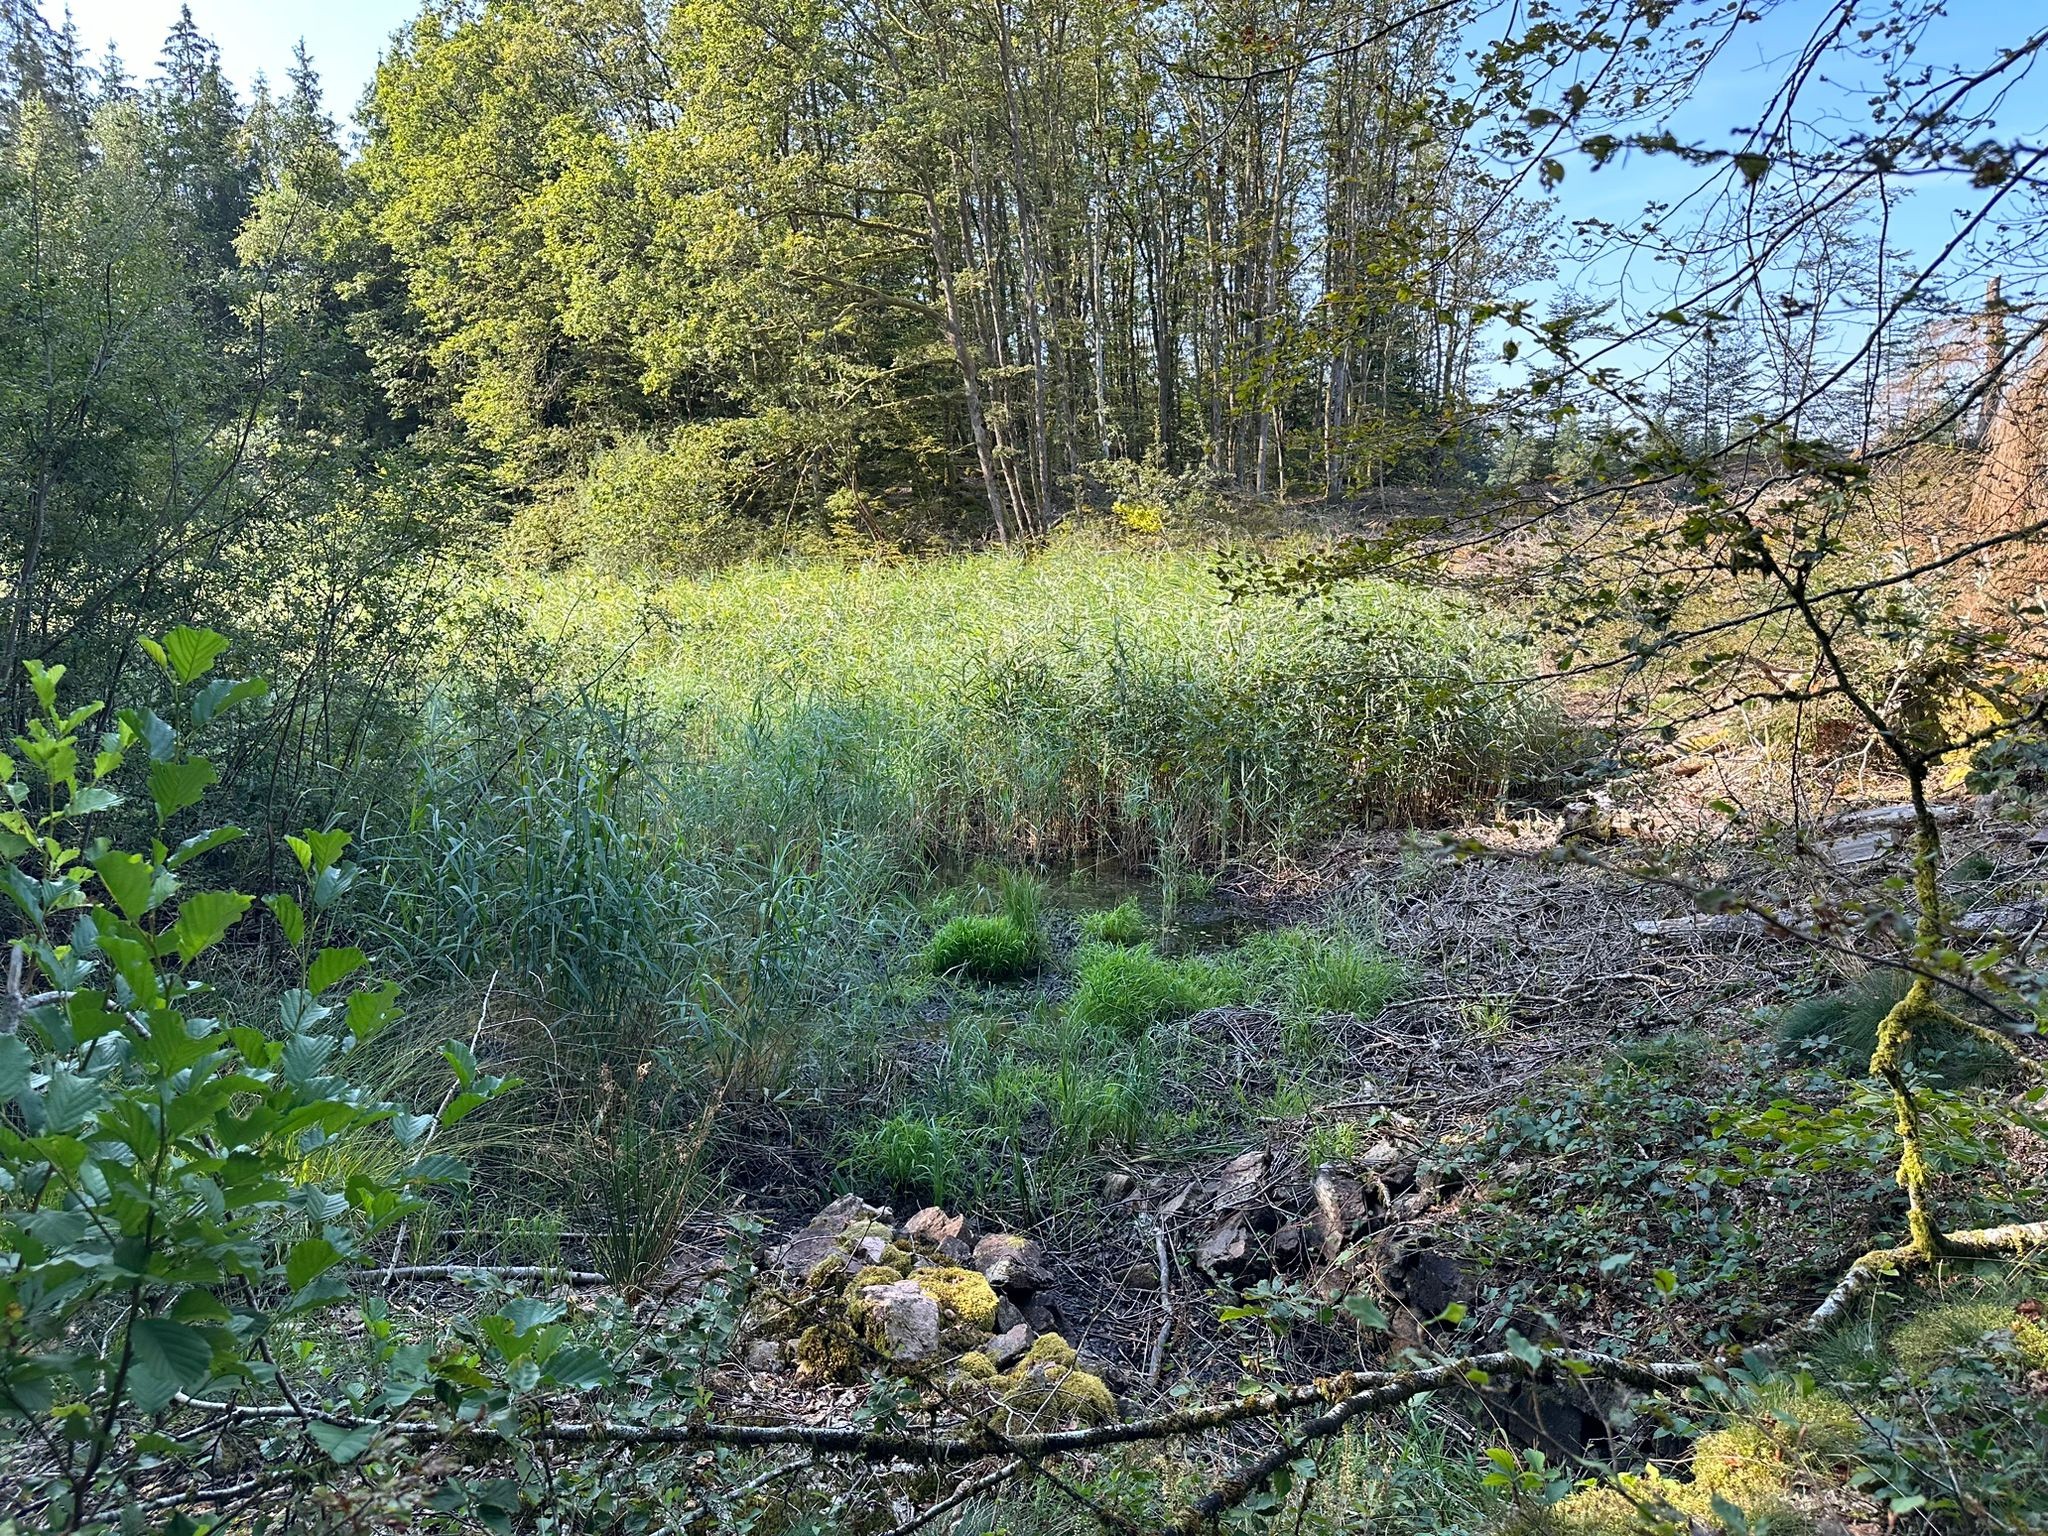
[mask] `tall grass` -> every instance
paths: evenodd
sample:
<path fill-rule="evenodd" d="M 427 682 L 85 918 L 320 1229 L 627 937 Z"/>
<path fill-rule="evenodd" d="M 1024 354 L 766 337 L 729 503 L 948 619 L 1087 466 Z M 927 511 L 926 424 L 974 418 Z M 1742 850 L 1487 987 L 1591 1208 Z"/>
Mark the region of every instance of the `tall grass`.
<path fill-rule="evenodd" d="M 1561 736 L 1544 703 L 1506 683 L 1525 663 L 1476 616 L 1445 599 L 1367 583 L 1325 601 L 1226 600 L 1200 556 L 1098 549 L 1069 541 L 1028 557 L 993 553 L 896 566 L 754 565 L 650 590 L 572 574 L 515 595 L 571 675 L 613 674 L 667 720 L 666 770 L 729 835 L 752 823 L 816 837 L 856 827 L 927 855 L 987 851 L 1031 857 L 1080 852 L 1211 860 L 1250 848 L 1297 848 L 1347 823 L 1428 818 L 1474 804 L 1547 770 Z"/>

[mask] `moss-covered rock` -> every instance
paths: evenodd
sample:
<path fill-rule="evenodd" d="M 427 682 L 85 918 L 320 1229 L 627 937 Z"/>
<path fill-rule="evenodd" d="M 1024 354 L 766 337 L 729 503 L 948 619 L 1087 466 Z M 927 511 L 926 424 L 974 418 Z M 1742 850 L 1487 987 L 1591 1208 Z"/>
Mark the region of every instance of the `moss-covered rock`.
<path fill-rule="evenodd" d="M 998 1378 L 999 1372 L 994 1362 L 985 1354 L 978 1351 L 971 1351 L 962 1355 L 956 1363 L 956 1370 L 962 1377 L 978 1381 L 993 1381 Z"/>
<path fill-rule="evenodd" d="M 1021 1371 L 1038 1364 L 1050 1364 L 1072 1368 L 1076 1361 L 1076 1351 L 1057 1332 L 1048 1332 L 1038 1337 L 1013 1369 Z"/>
<path fill-rule="evenodd" d="M 1116 1417 L 1116 1400 L 1105 1382 L 1099 1377 L 1072 1367 L 1043 1362 L 1016 1368 L 1004 1378 L 999 1398 L 1006 1433 L 1051 1429 L 1064 1424 L 1089 1425 L 1107 1423 Z"/>
<path fill-rule="evenodd" d="M 844 1251 L 835 1251 L 825 1255 L 808 1272 L 803 1283 L 812 1290 L 822 1290 L 831 1288 L 852 1271 L 853 1266 L 849 1257 Z"/>
<path fill-rule="evenodd" d="M 917 1270 L 909 1276 L 910 1280 L 938 1303 L 945 1320 L 987 1335 L 994 1332 L 998 1302 L 994 1290 L 983 1275 L 973 1270 L 949 1266 L 936 1266 Z"/>
<path fill-rule="evenodd" d="M 813 1324 L 801 1333 L 795 1343 L 795 1353 L 800 1372 L 809 1379 L 835 1383 L 852 1379 L 859 1374 L 861 1353 L 855 1339 L 844 1330 L 830 1324 Z"/>
<path fill-rule="evenodd" d="M 1001 1424 L 1007 1433 L 1049 1429 L 1064 1424 L 1092 1425 L 1112 1421 L 1117 1412 L 1114 1394 L 1100 1377 L 1075 1367 L 1076 1353 L 1059 1334 L 1051 1333 L 1041 1336 L 1011 1370 L 995 1377 Z"/>

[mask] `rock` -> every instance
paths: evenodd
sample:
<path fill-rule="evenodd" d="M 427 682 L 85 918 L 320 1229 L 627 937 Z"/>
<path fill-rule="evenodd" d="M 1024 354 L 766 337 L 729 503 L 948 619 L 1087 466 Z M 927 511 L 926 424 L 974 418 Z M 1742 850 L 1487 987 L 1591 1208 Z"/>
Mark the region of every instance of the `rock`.
<path fill-rule="evenodd" d="M 1036 1336 L 1029 1324 L 1021 1321 L 995 1337 L 980 1350 L 1000 1370 L 1006 1370 L 1028 1351 Z"/>
<path fill-rule="evenodd" d="M 1042 1293 L 1027 1300 L 1022 1307 L 1023 1320 L 1038 1334 L 1062 1334 L 1066 1331 L 1067 1319 L 1063 1308 L 1057 1298 L 1047 1293 Z"/>
<path fill-rule="evenodd" d="M 999 1293 L 995 1328 L 1000 1332 L 1006 1332 L 1019 1325 L 1026 1324 L 1024 1312 L 1009 1298 Z"/>
<path fill-rule="evenodd" d="M 801 1230 L 770 1254 L 770 1262 L 790 1284 L 801 1284 L 820 1261 L 837 1250 L 840 1236 L 857 1222 L 887 1222 L 892 1214 L 885 1209 L 874 1207 L 854 1195 L 845 1195 L 827 1205 Z"/>
<path fill-rule="evenodd" d="M 1326 1164 L 1318 1168 L 1311 1181 L 1312 1214 L 1310 1221 L 1324 1260 L 1334 1262 L 1348 1242 L 1364 1230 L 1371 1207 L 1364 1181 Z"/>
<path fill-rule="evenodd" d="M 906 1241 L 933 1249 L 957 1263 L 966 1261 L 971 1257 L 972 1249 L 969 1239 L 970 1221 L 965 1215 L 949 1215 L 941 1207 L 933 1206 L 921 1210 L 910 1218 L 903 1228 L 903 1235 Z"/>
<path fill-rule="evenodd" d="M 1404 1257 L 1395 1273 L 1395 1285 L 1405 1303 L 1424 1318 L 1434 1318 L 1463 1297 L 1465 1289 L 1464 1274 L 1456 1261 L 1447 1255 L 1433 1250 L 1424 1249 L 1411 1252 Z"/>
<path fill-rule="evenodd" d="M 911 1369 L 934 1364 L 945 1352 L 941 1337 L 943 1322 L 940 1303 L 915 1281 L 905 1280 L 867 1288 L 860 1292 L 865 1333 L 877 1350 L 893 1362 Z"/>
<path fill-rule="evenodd" d="M 1160 1283 L 1156 1264 L 1149 1260 L 1141 1260 L 1132 1263 L 1118 1274 L 1117 1284 L 1126 1289 L 1146 1291 L 1157 1291 Z"/>
<path fill-rule="evenodd" d="M 843 1250 L 848 1256 L 850 1262 L 858 1268 L 883 1264 L 889 1245 L 883 1238 L 875 1235 L 868 1235 L 843 1244 Z"/>
<path fill-rule="evenodd" d="M 747 1368 L 758 1373 L 768 1373 L 777 1371 L 781 1368 L 784 1358 L 783 1345 L 778 1341 L 770 1339 L 756 1339 L 747 1345 L 744 1357 Z"/>
<path fill-rule="evenodd" d="M 1040 1245 L 1032 1240 L 1010 1234 L 997 1233 L 982 1237 L 973 1250 L 972 1263 L 998 1291 L 1027 1295 L 1051 1284 L 1053 1278 Z"/>
<path fill-rule="evenodd" d="M 1241 1213 L 1232 1213 L 1218 1222 L 1196 1251 L 1195 1266 L 1218 1284 L 1226 1284 L 1246 1277 L 1258 1259 L 1252 1226 Z"/>
<path fill-rule="evenodd" d="M 1225 1165 L 1212 1206 L 1219 1212 L 1249 1210 L 1264 1203 L 1264 1193 L 1270 1157 L 1264 1148 L 1257 1148 L 1242 1154 Z"/>
<path fill-rule="evenodd" d="M 1105 1177 L 1102 1188 L 1102 1200 L 1108 1204 L 1117 1204 L 1131 1197 L 1137 1191 L 1137 1181 L 1133 1175 L 1121 1172 L 1113 1172 Z"/>

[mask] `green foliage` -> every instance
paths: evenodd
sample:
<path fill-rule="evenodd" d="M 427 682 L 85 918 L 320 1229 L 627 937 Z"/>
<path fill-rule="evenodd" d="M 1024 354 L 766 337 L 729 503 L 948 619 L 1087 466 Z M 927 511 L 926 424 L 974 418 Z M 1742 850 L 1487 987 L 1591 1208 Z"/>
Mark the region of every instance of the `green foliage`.
<path fill-rule="evenodd" d="M 1135 900 L 1127 898 L 1115 907 L 1083 913 L 1079 926 L 1085 939 L 1093 943 L 1130 946 L 1141 943 L 1149 936 L 1150 927 Z"/>
<path fill-rule="evenodd" d="M 1372 1019 L 1406 984 L 1406 973 L 1401 964 L 1364 937 L 1340 928 L 1321 929 L 1294 927 L 1252 934 L 1237 948 L 1236 957 L 1254 994 L 1296 1014 L 1351 1014 L 1363 1019 Z"/>
<path fill-rule="evenodd" d="M 1778 1010 L 1774 1029 L 1778 1040 L 1854 1069 L 1866 1068 L 1876 1047 L 1878 1024 L 1906 993 L 1910 978 L 1897 970 L 1875 969 L 1863 973 L 1843 987 L 1792 1003 Z M 2002 1070 L 2007 1057 L 1996 1047 L 1936 1018 L 1915 1023 L 1915 1061 L 1937 1082 L 1966 1083 Z"/>
<path fill-rule="evenodd" d="M 850 1167 L 892 1191 L 913 1192 L 931 1204 L 944 1205 L 962 1191 L 963 1137 L 957 1125 L 945 1119 L 902 1112 L 865 1127 L 855 1138 Z"/>
<path fill-rule="evenodd" d="M 1038 936 L 1022 927 L 1006 913 L 989 916 L 967 915 L 951 919 L 934 934 L 925 951 L 925 959 L 933 970 L 944 973 L 957 971 L 979 981 L 1008 981 L 1026 973 L 1036 962 L 1039 949 Z"/>
<path fill-rule="evenodd" d="M 623 668 L 665 735 L 648 737 L 649 758 L 688 805 L 715 807 L 726 835 L 747 838 L 759 824 L 817 840 L 848 832 L 946 858 L 986 851 L 1042 859 L 1057 852 L 1115 848 L 1127 861 L 1150 861 L 1170 846 L 1179 863 L 1263 847 L 1298 848 L 1357 818 L 1427 817 L 1487 798 L 1509 783 L 1544 775 L 1563 736 L 1541 702 L 1493 682 L 1520 663 L 1477 617 L 1376 585 L 1309 607 L 1267 598 L 1228 603 L 1203 560 L 1173 553 L 1142 555 L 1060 538 L 1025 561 L 999 553 L 945 558 L 909 566 L 759 565 L 650 590 L 572 574 L 506 597 L 534 631 L 560 637 L 549 660 L 565 683 Z"/>
<path fill-rule="evenodd" d="M 193 884 L 193 867 L 158 839 L 138 855 L 95 844 L 92 877 L 71 838 L 106 807 L 139 746 L 164 764 L 197 765 L 179 731 L 162 725 L 147 739 L 124 712 L 97 739 L 88 773 L 80 728 L 104 713 L 98 704 L 66 714 L 56 704 L 64 668 L 30 667 L 39 713 L 6 762 L 3 883 L 20 919 L 14 951 L 29 988 L 0 1043 L 0 1084 L 10 1108 L 0 1132 L 0 1313 L 0 1414 L 44 1452 L 16 1461 L 10 1477 L 43 1500 L 51 1529 L 107 1530 L 129 1496 L 142 1461 L 187 1460 L 200 1448 L 144 1431 L 182 1393 L 241 1392 L 273 1380 L 266 1338 L 353 1300 L 350 1268 L 433 1187 L 460 1176 L 459 1166 L 426 1145 L 432 1131 L 464 1119 L 502 1086 L 454 1055 L 457 1081 L 437 1115 L 416 1116 L 351 1086 L 340 1070 L 391 1018 L 388 992 L 334 993 L 350 964 L 321 949 L 261 1024 L 224 1022 L 198 963 L 251 907 L 249 897 Z M 225 646 L 218 634 L 184 629 L 151 647 L 200 714 L 198 683 Z M 343 1182 L 322 1179 L 319 1148 L 376 1129 L 404 1148 L 382 1177 L 360 1168 Z M 337 885 L 343 839 L 310 832 L 302 839 L 306 905 L 318 914 Z M 334 1460 L 353 1460 L 368 1439 L 316 1436 Z M 225 841 L 202 832 L 195 847 Z"/>
<path fill-rule="evenodd" d="M 1229 964 L 1198 956 L 1171 958 L 1159 955 L 1150 945 L 1111 945 L 1087 945 L 1075 957 L 1077 985 L 1072 1005 L 1075 1018 L 1085 1025 L 1107 1029 L 1127 1040 L 1139 1039 L 1154 1027 L 1212 1007 L 1242 1000 L 1244 993 L 1244 978 Z"/>

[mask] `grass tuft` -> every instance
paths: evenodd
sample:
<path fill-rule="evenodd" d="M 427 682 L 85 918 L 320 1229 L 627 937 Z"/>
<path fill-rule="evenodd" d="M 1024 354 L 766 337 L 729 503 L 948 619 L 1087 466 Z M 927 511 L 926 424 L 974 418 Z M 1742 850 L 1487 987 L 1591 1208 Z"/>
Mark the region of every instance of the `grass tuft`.
<path fill-rule="evenodd" d="M 1210 1008 L 1239 1001 L 1244 997 L 1243 976 L 1233 965 L 1199 956 L 1167 959 L 1148 945 L 1087 945 L 1076 956 L 1077 989 L 1073 1001 L 1073 1016 L 1085 1025 L 1110 1029 L 1127 1041 L 1140 1038 L 1155 1026 Z"/>

